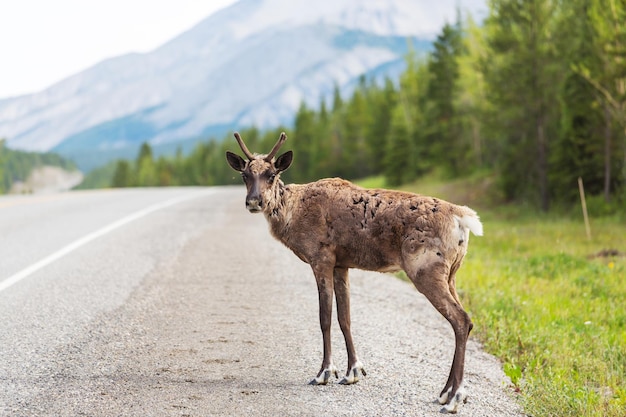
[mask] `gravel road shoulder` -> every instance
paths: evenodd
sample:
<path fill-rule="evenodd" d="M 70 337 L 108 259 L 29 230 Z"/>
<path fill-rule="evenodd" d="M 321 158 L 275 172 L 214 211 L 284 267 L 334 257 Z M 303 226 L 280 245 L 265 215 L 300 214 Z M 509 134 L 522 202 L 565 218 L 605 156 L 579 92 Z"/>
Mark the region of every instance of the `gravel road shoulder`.
<path fill-rule="evenodd" d="M 341 386 L 335 383 L 320 387 L 306 385 L 321 363 L 321 335 L 318 322 L 316 287 L 309 267 L 270 237 L 264 217 L 249 215 L 243 208 L 243 189 L 225 193 L 221 218 L 203 226 L 201 235 L 188 243 L 174 257 L 153 269 L 123 307 L 94 319 L 85 336 L 64 347 L 53 383 L 24 413 L 63 416 L 251 416 L 282 415 L 315 416 L 411 416 L 440 415 L 441 406 L 434 401 L 446 381 L 454 348 L 453 332 L 448 324 L 412 286 L 389 275 L 351 271 L 353 330 L 357 351 L 369 375 L 354 386 Z M 468 346 L 465 378 L 470 397 L 458 415 L 475 416 L 523 416 L 497 360 L 485 354 L 473 339 Z M 346 360 L 344 344 L 337 323 L 333 325 L 334 362 L 345 373 Z"/>

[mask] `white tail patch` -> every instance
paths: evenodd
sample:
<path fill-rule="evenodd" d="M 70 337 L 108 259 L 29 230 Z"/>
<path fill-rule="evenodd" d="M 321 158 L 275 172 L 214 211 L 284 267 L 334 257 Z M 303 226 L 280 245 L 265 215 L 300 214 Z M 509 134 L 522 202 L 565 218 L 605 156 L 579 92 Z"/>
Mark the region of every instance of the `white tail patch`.
<path fill-rule="evenodd" d="M 461 228 L 465 229 L 469 229 L 474 235 L 479 236 L 483 236 L 483 226 L 480 220 L 478 215 L 471 209 L 467 208 L 467 212 L 461 217 L 455 216 Z"/>

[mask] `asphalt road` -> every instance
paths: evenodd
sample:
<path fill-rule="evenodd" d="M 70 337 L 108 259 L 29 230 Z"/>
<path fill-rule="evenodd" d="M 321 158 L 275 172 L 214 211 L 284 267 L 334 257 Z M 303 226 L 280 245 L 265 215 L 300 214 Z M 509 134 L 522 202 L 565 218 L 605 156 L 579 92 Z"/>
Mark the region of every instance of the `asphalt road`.
<path fill-rule="evenodd" d="M 454 347 L 452 329 L 413 287 L 389 275 L 352 271 L 353 331 L 357 350 L 369 374 L 355 386 L 307 386 L 321 364 L 321 335 L 318 324 L 316 287 L 310 269 L 270 236 L 263 216 L 249 214 L 244 208 L 243 187 L 138 189 L 66 193 L 47 196 L 0 197 L 0 416 L 255 416 L 276 415 L 323 416 L 327 415 L 406 416 L 440 415 L 441 406 L 433 402 L 446 381 Z M 465 376 L 470 398 L 459 414 L 475 416 L 509 416 L 522 415 L 497 361 L 486 354 L 474 340 L 468 347 Z M 337 324 L 333 326 L 334 363 L 345 369 L 345 350 Z"/>

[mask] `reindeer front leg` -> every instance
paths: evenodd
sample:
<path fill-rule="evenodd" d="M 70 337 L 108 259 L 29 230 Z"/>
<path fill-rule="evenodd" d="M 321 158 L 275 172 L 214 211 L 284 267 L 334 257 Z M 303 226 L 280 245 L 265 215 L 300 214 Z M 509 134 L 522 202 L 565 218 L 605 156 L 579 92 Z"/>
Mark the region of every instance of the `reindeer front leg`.
<path fill-rule="evenodd" d="M 350 285 L 349 281 L 348 268 L 342 268 L 336 267 L 333 274 L 335 295 L 337 304 L 337 316 L 340 327 L 344 336 L 348 359 L 348 365 L 346 374 L 338 383 L 346 385 L 357 383 L 359 379 L 359 371 L 366 377 L 366 373 L 361 362 L 358 360 L 351 333 L 350 304 Z"/>
<path fill-rule="evenodd" d="M 333 265 L 328 262 L 323 264 L 311 265 L 316 279 L 319 296 L 319 313 L 320 323 L 323 339 L 323 359 L 321 368 L 316 377 L 309 382 L 310 385 L 326 385 L 333 373 L 338 378 L 337 370 L 332 361 L 331 350 L 331 332 L 332 306 L 334 289 L 333 282 Z"/>

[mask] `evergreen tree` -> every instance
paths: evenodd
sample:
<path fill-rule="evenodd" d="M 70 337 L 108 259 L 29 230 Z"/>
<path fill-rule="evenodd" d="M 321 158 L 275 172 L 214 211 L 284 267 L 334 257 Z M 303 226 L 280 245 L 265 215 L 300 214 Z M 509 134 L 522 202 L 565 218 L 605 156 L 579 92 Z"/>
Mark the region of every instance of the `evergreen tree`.
<path fill-rule="evenodd" d="M 462 171 L 467 171 L 467 166 L 471 170 L 480 169 L 489 165 L 488 152 L 486 152 L 484 141 L 483 122 L 488 112 L 488 103 L 486 96 L 484 74 L 484 66 L 488 65 L 487 58 L 487 45 L 483 28 L 475 23 L 471 16 L 468 16 L 464 22 L 462 30 L 463 37 L 462 42 L 461 54 L 457 56 L 458 75 L 454 97 L 454 106 L 459 132 L 458 142 L 462 143 L 462 148 L 469 150 L 463 155 L 457 155 L 458 160 L 463 164 Z"/>
<path fill-rule="evenodd" d="M 316 136 L 317 134 L 316 158 L 315 169 L 313 173 L 314 179 L 333 176 L 333 172 L 331 154 L 332 154 L 331 115 L 327 109 L 326 102 L 323 98 L 320 103 L 320 108 L 316 120 Z"/>
<path fill-rule="evenodd" d="M 346 152 L 345 143 L 346 139 L 345 128 L 345 106 L 337 88 L 335 88 L 333 100 L 333 105 L 330 117 L 330 156 L 329 158 L 331 170 L 330 176 L 334 176 L 345 177 L 348 173 L 348 166 L 345 161 L 349 158 Z"/>
<path fill-rule="evenodd" d="M 621 177 L 619 181 L 622 185 L 626 185 L 626 24 L 626 2 L 618 0 L 590 0 L 585 10 L 591 29 L 591 37 L 595 54 L 597 58 L 596 65 L 585 61 L 580 61 L 575 64 L 578 73 L 582 76 L 595 88 L 603 107 L 605 124 L 604 131 L 604 190 L 605 200 L 609 200 L 612 183 L 612 168 L 614 157 L 614 147 L 621 148 L 620 153 Z M 616 147 L 613 143 L 612 136 L 612 127 L 613 123 L 620 125 L 619 141 Z M 624 196 L 626 200 L 626 187 L 624 187 Z"/>
<path fill-rule="evenodd" d="M 332 111 L 333 113 L 338 112 L 340 111 L 343 106 L 343 101 L 339 87 L 336 83 L 333 89 L 333 96 Z"/>
<path fill-rule="evenodd" d="M 391 186 L 397 186 L 414 179 L 414 163 L 412 145 L 410 138 L 406 115 L 402 105 L 398 105 L 393 108 L 390 130 L 385 153 L 384 164 L 384 172 L 387 183 Z"/>
<path fill-rule="evenodd" d="M 372 173 L 368 161 L 368 152 L 366 146 L 366 135 L 369 116 L 367 98 L 363 81 L 354 92 L 351 98 L 346 105 L 344 120 L 344 129 L 343 154 L 345 157 L 343 164 L 345 169 L 343 177 L 351 178 L 362 178 Z"/>
<path fill-rule="evenodd" d="M 575 65 L 564 69 L 563 86 L 560 92 L 561 118 L 559 134 L 551 155 L 552 170 L 550 177 L 554 196 L 564 201 L 576 201 L 578 197 L 577 177 L 583 177 L 587 194 L 597 194 L 602 191 L 603 175 L 602 127 L 604 123 L 598 95 L 591 86 L 575 69 Z M 584 66 L 597 66 L 598 60 L 592 41 L 592 30 L 587 14 L 588 0 L 572 0 L 562 5 L 557 31 L 565 35 L 556 40 L 561 59 L 567 62 L 585 62 Z"/>
<path fill-rule="evenodd" d="M 435 49 L 431 54 L 428 64 L 430 78 L 427 90 L 427 95 L 430 102 L 429 111 L 427 116 L 432 129 L 428 137 L 431 146 L 430 155 L 436 161 L 450 174 L 454 176 L 458 175 L 461 170 L 460 162 L 468 151 L 460 139 L 460 128 L 455 105 L 455 99 L 459 74 L 459 66 L 457 61 L 462 51 L 462 44 L 460 24 L 452 25 L 446 23 L 433 45 Z"/>
<path fill-rule="evenodd" d="M 497 152 L 498 170 L 504 195 L 511 199 L 526 199 L 536 201 L 544 211 L 549 208 L 550 200 L 548 176 L 549 139 L 557 136 L 559 115 L 558 95 L 560 75 L 563 71 L 563 62 L 557 59 L 555 48 L 555 2 L 551 0 L 531 0 L 523 2 L 512 0 L 491 0 L 491 15 L 487 21 L 488 38 L 490 49 L 490 64 L 486 72 L 488 98 L 492 103 L 492 112 L 489 116 L 492 147 Z"/>
<path fill-rule="evenodd" d="M 384 88 L 380 89 L 374 84 L 370 87 L 368 92 L 369 102 L 369 111 L 366 142 L 368 155 L 367 156 L 369 167 L 372 173 L 378 173 L 382 172 L 384 165 L 386 144 L 391 125 L 392 112 L 398 101 L 397 92 L 393 83 L 389 78 L 385 78 Z"/>
<path fill-rule="evenodd" d="M 174 177 L 174 172 L 173 165 L 168 159 L 161 155 L 156 162 L 155 168 L 157 176 L 157 186 L 171 186 L 178 185 L 178 181 Z"/>
<path fill-rule="evenodd" d="M 411 145 L 409 149 L 411 153 L 409 157 L 413 159 L 412 169 L 415 175 L 421 175 L 434 167 L 437 163 L 430 158 L 431 144 L 427 139 L 432 132 L 433 122 L 428 119 L 429 109 L 429 101 L 427 96 L 430 74 L 426 62 L 411 52 L 407 57 L 407 70 L 400 76 L 400 87 L 398 93 L 398 104 L 404 117 Z"/>
<path fill-rule="evenodd" d="M 124 160 L 119 160 L 116 164 L 111 184 L 111 186 L 116 188 L 123 187 L 127 187 L 133 184 L 132 176 L 131 167 L 128 161 Z"/>
<path fill-rule="evenodd" d="M 136 175 L 137 185 L 142 186 L 154 186 L 158 185 L 158 180 L 153 158 L 152 150 L 150 146 L 146 141 L 141 145 L 136 162 Z"/>
<path fill-rule="evenodd" d="M 290 147 L 294 152 L 298 159 L 298 169 L 291 174 L 295 182 L 306 182 L 310 181 L 314 178 L 317 161 L 317 147 L 319 139 L 315 124 L 315 111 L 309 110 L 303 100 L 295 117 L 294 130 L 294 139 Z"/>

